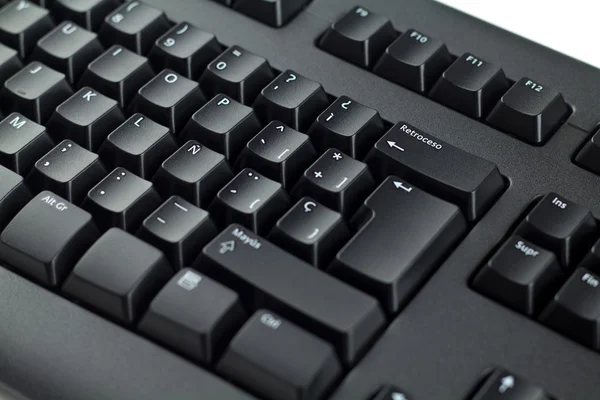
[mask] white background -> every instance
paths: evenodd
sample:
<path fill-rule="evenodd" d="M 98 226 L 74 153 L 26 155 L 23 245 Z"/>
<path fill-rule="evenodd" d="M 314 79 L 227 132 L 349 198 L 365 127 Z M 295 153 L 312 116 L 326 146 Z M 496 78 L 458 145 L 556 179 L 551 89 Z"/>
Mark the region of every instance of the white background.
<path fill-rule="evenodd" d="M 597 0 L 469 0 L 437 0 L 495 25 L 565 54 L 600 68 L 600 4 Z"/>

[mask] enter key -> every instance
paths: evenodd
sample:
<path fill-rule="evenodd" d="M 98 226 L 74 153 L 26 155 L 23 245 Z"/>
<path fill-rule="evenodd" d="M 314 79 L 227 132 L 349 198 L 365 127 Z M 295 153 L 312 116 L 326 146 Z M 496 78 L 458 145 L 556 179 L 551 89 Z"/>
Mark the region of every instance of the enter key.
<path fill-rule="evenodd" d="M 358 211 L 353 220 L 360 228 L 358 232 L 337 255 L 329 270 L 335 276 L 378 298 L 384 309 L 391 314 L 397 313 L 422 286 L 466 232 L 467 222 L 457 206 L 433 196 L 394 176 L 386 179 L 372 194 Z"/>

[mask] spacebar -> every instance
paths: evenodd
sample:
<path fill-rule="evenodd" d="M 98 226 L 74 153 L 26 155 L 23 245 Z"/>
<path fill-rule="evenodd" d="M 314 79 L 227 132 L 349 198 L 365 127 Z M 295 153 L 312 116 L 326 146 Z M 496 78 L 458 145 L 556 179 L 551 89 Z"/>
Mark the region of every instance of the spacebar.
<path fill-rule="evenodd" d="M 70 400 L 93 399 L 212 399 L 249 400 L 256 399 L 214 375 L 192 364 L 140 337 L 91 313 L 5 269 L 0 266 L 0 379 L 3 384 L 29 398 Z"/>

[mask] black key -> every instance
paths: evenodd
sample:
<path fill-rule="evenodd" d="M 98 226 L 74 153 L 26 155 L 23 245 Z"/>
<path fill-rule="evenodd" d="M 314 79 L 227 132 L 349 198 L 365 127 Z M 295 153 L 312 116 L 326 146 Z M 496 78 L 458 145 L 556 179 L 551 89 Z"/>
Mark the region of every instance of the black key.
<path fill-rule="evenodd" d="M 262 307 L 278 310 L 281 315 L 333 344 L 336 348 L 343 363 L 347 366 L 353 365 L 367 349 L 368 346 L 384 325 L 384 316 L 376 300 L 317 269 L 284 251 L 239 225 L 232 225 L 205 247 L 195 266 L 200 270 L 222 281 L 242 295 L 242 302 L 255 310 Z"/>
<path fill-rule="evenodd" d="M 522 378 L 503 369 L 497 368 L 485 381 L 481 388 L 477 391 L 475 395 L 471 400 L 552 400 L 542 388 L 527 381 Z"/>
<path fill-rule="evenodd" d="M 221 48 L 214 35 L 203 31 L 193 25 L 186 22 L 181 22 L 173 27 L 163 35 L 157 39 L 149 55 L 149 59 L 157 70 L 169 68 L 190 79 L 197 80 L 207 65 L 221 53 Z"/>
<path fill-rule="evenodd" d="M 318 151 L 323 152 L 332 147 L 340 150 L 355 158 L 362 159 L 384 132 L 384 124 L 378 112 L 355 101 L 343 95 L 338 99 L 320 115 L 312 125 L 308 133 Z"/>
<path fill-rule="evenodd" d="M 119 166 L 123 167 L 144 179 L 151 179 L 163 161 L 170 155 L 177 150 L 176 142 L 168 128 L 157 123 L 141 114 L 136 113 L 109 135 L 104 143 L 100 148 L 98 153 L 109 169 Z"/>
<path fill-rule="evenodd" d="M 557 287 L 558 280 L 561 276 L 560 266 L 553 253 L 518 236 L 512 236 L 478 273 L 473 282 L 473 286 L 476 290 L 497 301 L 522 313 L 532 316 L 537 315 L 551 297 Z"/>
<path fill-rule="evenodd" d="M 129 232 L 135 232 L 139 227 L 144 219 L 161 204 L 161 200 L 154 188 L 152 183 L 138 177 L 123 168 L 117 168 L 90 190 L 81 206 L 93 215 L 97 225 L 102 232 L 113 227 L 117 227 Z"/>
<path fill-rule="evenodd" d="M 82 78 L 79 86 L 90 86 L 107 96 L 116 100 L 122 108 L 126 108 L 137 93 L 140 88 L 154 77 L 154 73 L 146 58 L 140 56 L 121 46 L 113 46 L 95 60 L 89 64 L 87 69 Z"/>
<path fill-rule="evenodd" d="M 28 186 L 36 190 L 48 190 L 58 194 L 73 203 L 81 203 L 88 191 L 106 175 L 106 171 L 97 154 L 90 152 L 68 139 L 60 143 L 44 156 L 36 162 L 27 179 Z"/>
<path fill-rule="evenodd" d="M 104 23 L 100 30 L 99 35 L 105 46 L 110 46 L 114 44 L 119 44 L 141 55 L 145 55 L 150 49 L 157 38 L 170 28 L 170 24 L 167 19 L 163 11 L 150 6 L 138 1 L 131 1 L 124 4 L 106 16 Z"/>
<path fill-rule="evenodd" d="M 137 236 L 164 252 L 173 267 L 178 270 L 191 265 L 198 255 L 200 249 L 217 235 L 217 231 L 207 212 L 177 196 L 173 196 L 154 212 L 146 218 L 137 234 Z"/>
<path fill-rule="evenodd" d="M 371 68 L 385 49 L 397 36 L 389 19 L 372 12 L 363 7 L 356 6 L 340 19 L 332 24 L 320 40 L 319 46 L 326 51 L 350 62 L 366 68 Z"/>
<path fill-rule="evenodd" d="M 352 221 L 358 232 L 339 253 L 328 272 L 352 284 L 379 299 L 385 310 L 391 314 L 397 313 L 426 281 L 466 232 L 467 228 L 466 221 L 457 206 L 435 197 L 396 177 L 388 177 L 365 202 Z"/>
<path fill-rule="evenodd" d="M 222 54 L 210 63 L 201 76 L 200 83 L 202 90 L 210 97 L 214 96 L 221 93 L 229 96 L 245 105 L 251 105 L 260 92 L 274 77 L 273 71 L 268 63 L 265 59 L 247 51 L 239 46 L 232 46 Z"/>
<path fill-rule="evenodd" d="M 308 79 L 292 71 L 288 70 L 280 75 L 261 91 L 253 106 L 264 124 L 274 120 L 278 120 L 297 130 L 306 131 L 321 111 L 325 109 L 329 103 L 327 96 L 322 86 L 318 83 Z"/>
<path fill-rule="evenodd" d="M 234 4 L 234 9 L 257 20 L 274 27 L 281 27 L 292 19 L 302 8 L 308 4 L 310 0 L 272 0 L 268 1 L 260 0 L 239 0 Z"/>
<path fill-rule="evenodd" d="M 13 48 L 18 52 L 20 58 L 25 59 L 36 44 L 39 39 L 52 29 L 54 25 L 47 10 L 38 6 L 27 0 L 14 0 L 3 7 L 0 11 L 0 42 Z"/>
<path fill-rule="evenodd" d="M 99 30 L 107 14 L 121 4 L 120 0 L 54 0 L 51 12 L 55 20 L 60 21 L 70 20 L 83 27 L 88 30 L 95 31 Z"/>
<path fill-rule="evenodd" d="M 205 365 L 210 365 L 218 358 L 225 348 L 228 342 L 245 320 L 245 313 L 241 305 L 237 294 L 219 283 L 190 269 L 184 269 L 175 275 L 150 304 L 148 311 L 140 322 L 139 329 L 144 333 L 190 358 Z"/>
<path fill-rule="evenodd" d="M 342 368 L 333 348 L 330 344 L 298 327 L 289 321 L 267 310 L 258 310 L 234 338 L 217 366 L 217 371 L 234 381 L 270 400 L 289 400 L 322 399 L 342 374 Z"/>
<path fill-rule="evenodd" d="M 193 115 L 181 134 L 183 140 L 197 140 L 207 147 L 224 155 L 229 160 L 233 162 L 245 145 L 260 129 L 260 124 L 252 109 L 234 100 L 226 95 L 219 94 L 211 100 Z"/>
<path fill-rule="evenodd" d="M 129 325 L 136 323 L 143 315 L 147 306 L 156 294 L 172 275 L 171 269 L 163 253 L 132 235 L 117 228 L 113 228 L 108 231 L 85 253 L 63 285 L 62 289 L 65 294 L 113 318 L 122 323 Z"/>
<path fill-rule="evenodd" d="M 293 254 L 316 267 L 323 269 L 328 266 L 337 252 L 351 237 L 348 227 L 340 214 L 331 210 L 308 197 L 301 200 L 279 220 L 269 235 L 268 239 Z"/>
<path fill-rule="evenodd" d="M 270 179 L 280 182 L 286 190 L 290 190 L 307 167 L 316 159 L 317 155 L 307 135 L 301 133 L 277 121 L 271 121 L 261 132 L 248 142 L 238 159 L 236 169 L 240 170 L 247 167 L 253 168 Z"/>
<path fill-rule="evenodd" d="M 54 111 L 56 107 L 74 93 L 65 79 L 65 75 L 54 70 L 38 62 L 33 62 L 5 82 L 1 94 L 3 98 L 3 104 L 5 112 L 18 112 L 38 123 L 44 124 Z"/>
<path fill-rule="evenodd" d="M 257 233 L 262 234 L 268 233 L 277 220 L 288 209 L 290 201 L 288 196 L 280 184 L 265 177 L 250 169 L 243 169 L 235 178 L 219 191 L 214 201 L 209 207 L 209 211 L 222 228 L 232 223 L 239 223 Z"/>
<path fill-rule="evenodd" d="M 483 60 L 469 53 L 465 53 L 452 64 L 443 74 L 431 91 L 430 98 L 473 118 L 484 118 L 510 86 L 509 82 L 501 68 L 493 64 Z"/>
<path fill-rule="evenodd" d="M 197 82 L 190 80 L 175 72 L 167 69 L 163 71 L 139 90 L 131 105 L 132 112 L 136 112 L 151 116 L 157 122 L 170 128 L 173 133 L 177 134 L 186 124 L 194 112 L 200 108 L 206 101 L 200 90 Z"/>
<path fill-rule="evenodd" d="M 350 157 L 336 149 L 330 149 L 306 170 L 292 191 L 292 195 L 296 198 L 307 196 L 313 197 L 322 204 L 339 212 L 346 216 L 350 216 L 374 188 L 375 183 L 367 165 Z"/>
<path fill-rule="evenodd" d="M 36 161 L 53 148 L 54 144 L 46 132 L 46 129 L 42 126 L 17 113 L 13 113 L 0 122 L 0 164 L 10 169 L 23 176 L 27 175 Z"/>
<path fill-rule="evenodd" d="M 159 192 L 166 198 L 172 195 L 179 195 L 199 207 L 207 208 L 221 188 L 233 178 L 233 174 L 224 156 L 194 141 L 188 141 L 170 157 L 164 161 L 154 176 L 153 182 Z"/>
<path fill-rule="evenodd" d="M 448 49 L 441 41 L 414 30 L 410 29 L 403 34 L 388 47 L 382 57 L 374 68 L 374 72 L 382 77 L 419 93 L 427 93 L 443 72 L 453 61 Z"/>
<path fill-rule="evenodd" d="M 522 78 L 509 89 L 507 93 L 503 95 L 486 120 L 490 125 L 514 135 L 520 139 L 531 144 L 540 144 L 546 141 L 550 136 L 569 116 L 571 112 L 561 93 L 527 78 Z"/>
<path fill-rule="evenodd" d="M 97 38 L 96 34 L 86 30 L 69 21 L 65 21 L 38 41 L 30 59 L 39 61 L 48 66 L 64 74 L 68 82 L 73 85 L 77 82 L 90 62 L 100 55 L 104 50 Z"/>
<path fill-rule="evenodd" d="M 17 51 L 0 43 L 0 81 L 5 81 L 19 71 L 23 66 L 19 57 Z"/>
<path fill-rule="evenodd" d="M 504 189 L 505 183 L 496 165 L 444 142 L 403 122 L 399 122 L 378 141 L 364 161 L 373 169 L 375 177 L 382 179 L 392 174 L 401 176 L 412 182 L 418 182 L 419 187 L 459 206 L 469 221 L 474 221 L 480 218 L 491 206 Z"/>
<path fill-rule="evenodd" d="M 372 400 L 410 400 L 413 398 L 407 395 L 402 389 L 390 385 L 386 385 L 380 389 Z"/>
<path fill-rule="evenodd" d="M 598 240 L 592 247 L 580 264 L 582 266 L 596 273 L 600 273 L 600 240 Z"/>
<path fill-rule="evenodd" d="M 98 232 L 90 214 L 51 192 L 45 190 L 33 198 L 17 215 L 8 225 L 0 237 L 0 259 L 7 264 L 30 277 L 46 285 L 54 287 L 60 285 L 76 262 L 98 237 Z"/>
<path fill-rule="evenodd" d="M 14 172 L 0 165 L 0 233 L 23 206 L 25 206 L 32 196 L 26 187 L 21 176 Z"/>
<path fill-rule="evenodd" d="M 587 169 L 588 169 L 597 174 L 600 174 L 600 132 L 598 132 L 592 136 L 592 137 L 585 145 L 581 151 L 577 155 L 575 161 L 580 165 Z"/>
<path fill-rule="evenodd" d="M 69 139 L 91 151 L 97 151 L 110 133 L 126 120 L 116 101 L 105 96 L 90 87 L 84 87 L 56 108 L 56 110 L 48 122 L 47 127 L 51 135 L 57 139 Z"/>
<path fill-rule="evenodd" d="M 548 193 L 536 206 L 519 225 L 515 232 L 525 238 L 554 252 L 563 267 L 574 267 L 598 237 L 598 232 L 594 218 L 589 210 L 565 198 L 554 193 Z"/>

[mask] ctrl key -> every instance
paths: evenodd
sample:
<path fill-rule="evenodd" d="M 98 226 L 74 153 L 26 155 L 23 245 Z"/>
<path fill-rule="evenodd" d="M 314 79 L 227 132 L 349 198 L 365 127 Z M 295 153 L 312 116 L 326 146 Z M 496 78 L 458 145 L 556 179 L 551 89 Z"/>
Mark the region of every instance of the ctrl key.
<path fill-rule="evenodd" d="M 45 190 L 32 199 L 16 216 L 8 225 L 0 236 L 0 260 L 13 267 L 24 274 L 42 283 L 53 287 L 59 285 L 77 261 L 99 236 L 99 232 L 94 224 L 90 214 L 51 192 Z"/>
<path fill-rule="evenodd" d="M 264 309 L 257 311 L 234 338 L 225 354 L 216 367 L 219 372 L 269 400 L 321 400 L 341 375 L 341 366 L 332 346 L 277 315 Z"/>

